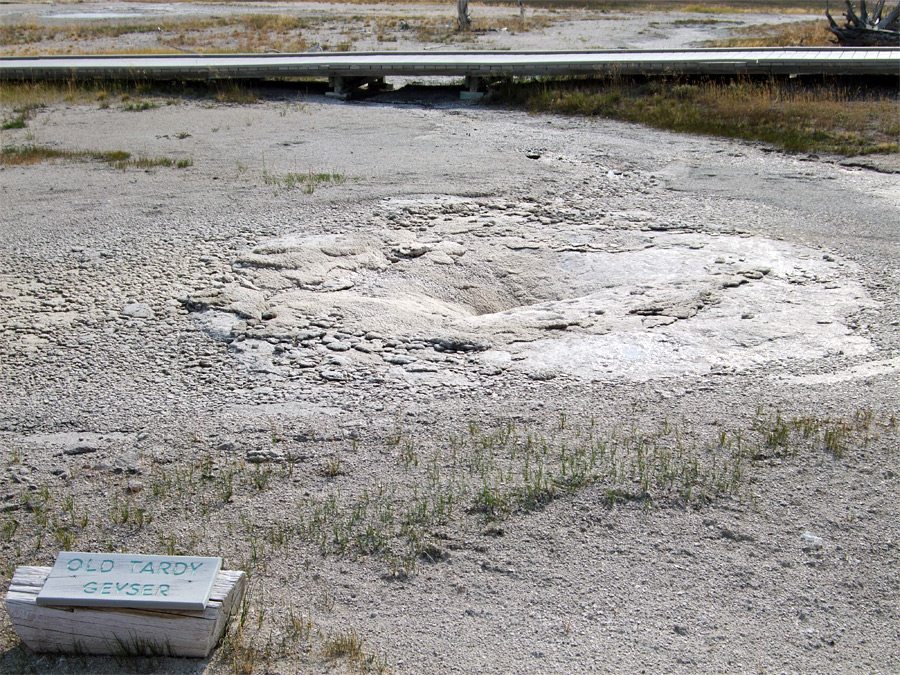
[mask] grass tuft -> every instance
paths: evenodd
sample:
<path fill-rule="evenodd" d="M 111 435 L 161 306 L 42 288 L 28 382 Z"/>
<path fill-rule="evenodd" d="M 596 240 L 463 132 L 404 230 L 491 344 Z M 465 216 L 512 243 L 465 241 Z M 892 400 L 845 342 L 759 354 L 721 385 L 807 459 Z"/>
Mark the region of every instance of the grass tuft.
<path fill-rule="evenodd" d="M 342 659 L 352 668 L 364 672 L 385 673 L 389 671 L 384 659 L 366 651 L 364 644 L 354 629 L 351 628 L 325 637 L 322 649 L 323 655 L 330 660 Z"/>
<path fill-rule="evenodd" d="M 31 102 L 25 103 L 27 104 L 15 106 L 13 110 L 13 117 L 5 118 L 0 125 L 0 129 L 4 130 L 19 129 L 26 128 L 28 120 L 32 118 L 35 110 L 44 106 Z"/>
<path fill-rule="evenodd" d="M 141 101 L 139 102 L 123 104 L 120 109 L 124 111 L 137 112 L 159 108 L 160 104 L 156 102 L 146 101 Z"/>
<path fill-rule="evenodd" d="M 342 174 L 334 172 L 312 172 L 302 173 L 290 172 L 280 175 L 272 173 L 267 169 L 263 169 L 263 180 L 266 185 L 271 185 L 285 189 L 300 188 L 308 194 L 312 194 L 317 186 L 324 184 L 341 184 L 346 182 L 346 177 Z"/>
<path fill-rule="evenodd" d="M 4 130 L 19 129 L 25 128 L 27 126 L 25 114 L 20 113 L 10 118 L 5 119 L 0 125 L 0 129 Z"/>
<path fill-rule="evenodd" d="M 328 658 L 344 658 L 357 659 L 362 653 L 362 641 L 353 629 L 348 630 L 329 637 L 325 642 L 323 649 L 324 654 Z"/>
<path fill-rule="evenodd" d="M 223 103 L 252 104 L 258 102 L 259 98 L 255 92 L 245 84 L 239 81 L 231 80 L 225 80 L 215 84 L 216 91 L 215 98 L 218 102 Z"/>

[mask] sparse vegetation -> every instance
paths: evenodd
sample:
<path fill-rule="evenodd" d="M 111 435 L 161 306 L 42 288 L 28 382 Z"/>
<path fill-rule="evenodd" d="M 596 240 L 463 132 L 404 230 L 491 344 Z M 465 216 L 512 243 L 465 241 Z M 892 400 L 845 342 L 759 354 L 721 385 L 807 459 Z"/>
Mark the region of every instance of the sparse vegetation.
<path fill-rule="evenodd" d="M 160 103 L 149 101 L 141 101 L 137 102 L 126 103 L 122 105 L 120 109 L 124 111 L 137 112 L 158 108 L 160 107 Z"/>
<path fill-rule="evenodd" d="M 169 83 L 90 81 L 67 80 L 63 81 L 29 82 L 5 82 L 0 91 L 0 106 L 11 107 L 14 112 L 24 114 L 26 122 L 36 110 L 49 105 L 61 103 L 72 105 L 96 105 L 103 110 L 115 106 L 120 110 L 139 111 L 179 104 L 185 95 L 214 98 L 214 83 Z M 153 100 L 145 99 L 150 93 L 154 96 Z"/>
<path fill-rule="evenodd" d="M 607 428 L 565 414 L 544 429 L 522 427 L 513 422 L 487 429 L 475 420 L 443 440 L 418 436 L 399 426 L 381 442 L 386 453 L 379 480 L 338 486 L 310 465 L 300 483 L 290 460 L 253 465 L 204 448 L 203 439 L 192 439 L 184 460 L 141 459 L 144 489 L 124 490 L 117 474 L 86 472 L 96 459 L 72 457 L 67 482 L 22 487 L 0 526 L 6 580 L 18 564 L 48 564 L 55 550 L 80 548 L 123 551 L 151 548 L 173 555 L 223 555 L 228 567 L 244 569 L 251 576 L 268 574 L 271 564 L 290 558 L 290 569 L 308 568 L 310 558 L 319 555 L 371 560 L 382 566 L 386 577 L 403 579 L 446 558 L 446 539 L 463 545 L 500 530 L 523 515 L 590 489 L 609 510 L 637 506 L 643 509 L 706 508 L 721 499 L 754 502 L 754 486 L 769 463 L 839 463 L 875 443 L 877 448 L 896 447 L 898 419 L 877 417 L 865 409 L 845 419 L 827 419 L 760 409 L 746 427 L 700 431 L 663 422 L 657 429 L 643 429 L 635 425 Z M 289 593 L 282 601 L 247 601 L 232 624 L 220 656 L 235 673 L 248 673 L 292 654 L 311 659 L 339 660 L 363 672 L 386 672 L 387 661 L 366 648 L 360 635 L 352 628 L 328 629 L 311 611 L 296 612 Z M 330 615 L 336 601 L 326 585 L 306 600 Z M 276 448 L 288 450 L 284 432 L 274 424 L 260 432 Z M 271 500 L 296 505 L 278 515 L 266 513 Z M 167 525 L 175 521 L 185 524 L 175 532 Z"/>
<path fill-rule="evenodd" d="M 5 119 L 0 125 L 0 129 L 4 130 L 17 129 L 21 129 L 26 127 L 26 116 L 22 113 L 17 113 L 13 117 Z"/>
<path fill-rule="evenodd" d="M 57 82 L 5 82 L 0 91 L 0 106 L 9 106 L 17 115 L 22 114 L 26 122 L 33 115 L 33 111 L 48 105 L 63 103 L 71 105 L 96 105 L 102 109 L 114 108 L 127 112 L 138 112 L 181 104 L 187 98 L 216 101 L 224 103 L 253 104 L 260 99 L 255 87 L 249 83 L 234 80 L 190 81 L 176 83 L 164 82 L 125 82 L 68 80 Z M 179 134 L 177 138 L 187 138 L 190 134 L 184 135 Z"/>
<path fill-rule="evenodd" d="M 475 18 L 472 31 L 463 34 L 457 30 L 455 22 L 446 18 L 413 14 L 368 16 L 358 15 L 341 19 L 334 17 L 260 13 L 206 18 L 185 18 L 132 23 L 76 23 L 55 26 L 34 24 L 7 25 L 0 27 L 0 46 L 10 55 L 28 55 L 38 53 L 92 54 L 213 52 L 220 53 L 303 52 L 314 46 L 305 35 L 339 21 L 343 40 L 331 45 L 316 42 L 315 47 L 325 51 L 351 51 L 359 39 L 374 32 L 378 42 L 393 42 L 406 39 L 437 43 L 474 40 L 477 34 L 496 31 L 522 32 L 546 27 L 553 20 L 547 15 L 530 14 L 524 22 L 516 15 L 503 19 Z M 125 35 L 136 36 L 151 43 L 139 49 L 110 46 L 110 41 Z"/>
<path fill-rule="evenodd" d="M 900 118 L 896 114 L 898 99 L 896 90 L 858 89 L 836 83 L 803 85 L 782 80 L 754 81 L 689 80 L 681 79 L 643 81 L 622 79 L 592 80 L 566 80 L 508 85 L 498 90 L 495 101 L 523 106 L 533 111 L 604 117 L 638 123 L 668 130 L 764 142 L 786 151 L 825 152 L 846 155 L 897 152 L 900 133 Z"/>
<path fill-rule="evenodd" d="M 229 670 L 237 675 L 254 673 L 260 667 L 266 671 L 280 659 L 289 658 L 292 669 L 304 662 L 309 665 L 320 657 L 324 660 L 318 667 L 334 667 L 338 662 L 353 672 L 382 674 L 391 672 L 387 659 L 368 648 L 355 628 L 334 631 L 314 621 L 310 613 L 295 610 L 292 605 L 275 621 L 276 629 L 266 631 L 262 629 L 263 621 L 270 613 L 265 605 L 252 599 L 248 594 L 225 636 L 221 655 Z"/>
<path fill-rule="evenodd" d="M 254 52 L 275 50 L 282 51 L 304 51 L 309 47 L 301 34 L 312 22 L 328 20 L 276 14 L 251 14 L 220 17 L 167 19 L 133 23 L 117 22 L 88 22 L 59 25 L 15 24 L 0 26 L 0 46 L 10 55 L 27 55 L 37 53 L 130 53 L 135 50 L 127 50 L 91 47 L 96 41 L 111 40 L 126 35 L 142 35 L 153 36 L 153 46 L 137 50 L 143 53 L 177 53 L 185 51 L 211 51 Z M 52 41 L 70 46 L 47 49 L 47 43 Z"/>
<path fill-rule="evenodd" d="M 367 19 L 363 29 L 374 29 L 378 42 L 395 42 L 408 39 L 426 43 L 472 42 L 480 34 L 503 31 L 513 34 L 542 29 L 552 24 L 552 18 L 547 15 L 530 14 L 524 22 L 518 17 L 511 16 L 503 19 L 473 19 L 470 31 L 459 31 L 456 22 L 450 17 L 430 17 L 410 15 L 383 16 Z"/>
<path fill-rule="evenodd" d="M 176 159 L 168 157 L 134 157 L 127 151 L 107 151 L 67 150 L 31 145 L 5 147 L 0 152 L 0 165 L 11 166 L 25 166 L 38 164 L 44 162 L 89 162 L 93 161 L 105 163 L 114 168 L 124 170 L 129 168 L 150 169 L 160 167 L 188 168 L 194 164 L 191 158 Z"/>
<path fill-rule="evenodd" d="M 20 105 L 13 108 L 13 116 L 4 119 L 0 125 L 0 130 L 22 129 L 27 127 L 27 123 L 33 116 L 35 111 L 43 106 L 32 103 L 24 105 Z"/>
<path fill-rule="evenodd" d="M 263 180 L 265 184 L 288 190 L 297 188 L 301 188 L 306 194 L 312 194 L 318 185 L 327 184 L 340 184 L 346 182 L 346 177 L 342 174 L 334 172 L 319 172 L 309 171 L 305 173 L 289 172 L 282 174 L 275 174 L 267 169 L 263 169 Z"/>
<path fill-rule="evenodd" d="M 221 103 L 251 104 L 256 103 L 259 99 L 255 91 L 246 84 L 242 82 L 233 80 L 223 80 L 214 83 L 215 91 L 214 99 Z"/>
<path fill-rule="evenodd" d="M 896 110 L 900 99 L 895 89 L 874 87 L 860 88 L 839 82 L 810 82 L 771 80 L 660 79 L 647 81 L 622 79 L 587 80 L 578 78 L 565 80 L 511 81 L 500 86 L 491 94 L 495 104 L 521 106 L 536 112 L 605 117 L 644 124 L 667 130 L 761 141 L 787 151 L 826 152 L 847 155 L 897 152 L 900 123 Z M 59 102 L 93 104 L 106 108 L 118 97 L 120 110 L 139 111 L 179 102 L 185 97 L 210 98 L 224 103 L 253 104 L 260 100 L 260 88 L 236 81 L 221 81 L 210 83 L 188 83 L 178 86 L 143 83 L 134 85 L 87 82 L 43 83 L 7 83 L 0 91 L 0 104 L 10 106 L 15 114 L 4 121 L 4 128 L 21 128 L 37 108 Z M 332 172 L 289 172 L 282 175 L 266 170 L 263 182 L 286 189 L 301 188 L 311 193 L 318 184 L 344 182 L 343 174 Z"/>
<path fill-rule="evenodd" d="M 803 21 L 789 23 L 761 25 L 737 28 L 733 30 L 734 37 L 710 42 L 709 46 L 728 48 L 733 48 L 815 46 L 835 46 L 832 34 L 828 32 L 826 23 L 822 21 Z"/>
<path fill-rule="evenodd" d="M 897 419 L 876 420 L 869 411 L 860 411 L 849 419 L 822 419 L 810 416 L 791 417 L 761 409 L 746 429 L 720 430 L 707 439 L 667 422 L 652 431 L 629 427 L 602 430 L 590 422 L 566 420 L 566 427 L 542 431 L 509 424 L 488 430 L 473 422 L 466 431 L 440 442 L 418 439 L 429 450 L 425 461 L 412 461 L 414 438 L 402 431 L 403 441 L 388 443 L 398 471 L 390 479 L 360 486 L 357 493 L 344 493 L 338 488 L 326 488 L 322 495 L 297 498 L 296 514 L 287 521 L 261 523 L 244 515 L 245 506 L 264 493 L 291 493 L 294 463 L 248 465 L 241 461 L 217 459 L 202 451 L 193 461 L 149 464 L 149 486 L 143 491 L 108 490 L 107 519 L 92 501 L 95 518 L 88 519 L 83 495 L 45 485 L 20 492 L 22 510 L 4 517 L 0 539 L 23 556 L 32 556 L 48 533 L 60 548 L 72 548 L 84 539 L 135 538 L 145 533 L 161 538 L 168 553 L 199 554 L 197 546 L 209 529 L 226 536 L 215 545 L 232 558 L 244 550 L 242 569 L 264 569 L 267 560 L 293 542 L 306 541 L 324 555 L 374 556 L 386 562 L 391 575 L 411 575 L 423 559 L 432 562 L 442 557 L 430 533 L 437 527 L 449 526 L 462 532 L 479 532 L 488 524 L 543 508 L 547 503 L 591 487 L 605 495 L 610 505 L 633 501 L 649 508 L 700 507 L 722 497 L 744 499 L 754 481 L 754 467 L 773 459 L 806 462 L 823 456 L 838 462 L 852 451 L 898 431 Z M 177 537 L 157 529 L 157 522 L 177 511 L 182 522 L 195 522 L 196 529 Z M 326 463 L 322 475 L 326 481 L 342 471 L 337 452 Z"/>

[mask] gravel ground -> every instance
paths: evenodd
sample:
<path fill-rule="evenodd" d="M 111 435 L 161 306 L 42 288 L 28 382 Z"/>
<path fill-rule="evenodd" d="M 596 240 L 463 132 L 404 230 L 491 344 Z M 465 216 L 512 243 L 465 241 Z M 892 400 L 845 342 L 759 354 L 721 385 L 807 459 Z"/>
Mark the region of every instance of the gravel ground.
<path fill-rule="evenodd" d="M 3 672 L 229 672 L 257 645 L 256 671 L 277 673 L 389 668 L 394 672 L 899 672 L 900 666 L 898 532 L 900 317 L 897 175 L 834 159 L 780 154 L 761 146 L 670 134 L 614 122 L 531 115 L 458 101 L 458 88 L 409 86 L 360 103 L 337 102 L 312 91 L 269 90 L 258 103 L 238 105 L 187 100 L 139 112 L 62 104 L 39 110 L 26 129 L 3 131 L 3 142 L 192 160 L 192 166 L 116 169 L 101 163 L 55 162 L 0 170 L 0 490 L 5 589 L 15 564 L 50 564 L 62 541 L 40 517 L 35 495 L 50 494 L 58 515 L 71 496 L 73 549 L 212 554 L 251 573 L 250 622 L 232 644 L 203 661 L 41 657 L 20 648 L 8 629 L 0 644 Z M 549 444 L 542 463 L 561 480 L 558 453 L 595 438 L 622 448 L 646 447 L 685 470 L 693 456 L 705 472 L 716 453 L 733 461 L 735 445 L 753 448 L 728 485 L 702 483 L 693 495 L 656 479 L 644 486 L 635 468 L 524 502 L 518 477 L 529 436 Z M 311 532 L 316 515 L 329 527 L 356 503 L 407 508 L 437 486 L 460 501 L 452 515 L 422 520 L 417 539 L 397 527 L 380 553 Z M 352 629 L 375 659 L 371 664 L 328 655 L 333 636 Z M 127 502 L 153 516 L 140 525 L 116 515 Z M 294 609 L 313 621 L 308 635 L 289 630 Z M 339 175 L 307 189 L 288 176 Z M 483 494 L 516 499 L 491 514 Z M 234 494 L 211 495 L 233 470 Z"/>

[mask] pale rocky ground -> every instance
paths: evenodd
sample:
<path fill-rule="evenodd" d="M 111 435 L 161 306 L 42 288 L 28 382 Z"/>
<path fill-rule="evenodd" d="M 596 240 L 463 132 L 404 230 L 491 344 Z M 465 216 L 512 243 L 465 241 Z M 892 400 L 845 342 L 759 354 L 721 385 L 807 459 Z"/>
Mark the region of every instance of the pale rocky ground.
<path fill-rule="evenodd" d="M 37 546 L 21 496 L 47 485 L 54 494 L 71 494 L 95 521 L 78 536 L 77 549 L 161 552 L 165 542 L 250 570 L 256 639 L 280 641 L 289 606 L 307 612 L 324 633 L 350 627 L 396 672 L 665 672 L 890 673 L 900 671 L 899 442 L 890 422 L 900 402 L 900 298 L 898 176 L 834 159 L 780 154 L 759 145 L 677 135 L 614 122 L 533 115 L 457 100 L 458 89 L 410 86 L 365 102 L 342 103 L 311 91 L 271 90 L 257 103 L 244 105 L 189 101 L 140 112 L 61 104 L 38 111 L 27 129 L 2 131 L 2 141 L 192 159 L 192 167 L 118 170 L 96 163 L 57 163 L 0 170 L 0 493 L 5 521 L 21 520 L 21 530 L 0 545 L 6 564 L 50 564 L 59 546 L 49 535 Z M 385 562 L 372 556 L 328 555 L 297 537 L 252 564 L 244 521 L 261 530 L 291 521 L 302 500 L 352 495 L 393 482 L 408 491 L 447 439 L 509 424 L 553 437 L 589 423 L 602 430 L 654 430 L 669 422 L 702 442 L 770 416 L 852 419 L 859 409 L 873 415 L 868 444 L 855 436 L 842 459 L 806 444 L 797 455 L 762 457 L 746 470 L 753 479 L 737 494 L 686 507 L 675 497 L 610 504 L 600 483 L 491 526 L 475 513 L 433 530 L 437 562 L 422 560 L 409 578 L 391 578 Z M 238 480 L 233 499 L 204 520 L 193 511 L 158 507 L 152 522 L 137 530 L 107 524 L 111 495 L 125 490 L 147 500 L 158 472 L 197 457 L 277 468 L 267 489 L 256 493 Z M 477 46 L 571 46 L 665 46 L 695 43 L 697 26 L 664 29 L 658 38 L 637 35 L 645 19 L 628 16 L 586 27 L 576 22 L 517 37 L 487 35 Z M 7 632 L 0 659 L 3 672 L 228 672 L 221 650 L 209 661 L 129 663 L 107 659 L 24 656 Z M 3 5 L 4 21 L 62 12 L 227 11 L 210 5 Z M 257 666 L 260 673 L 319 672 L 347 665 L 323 659 L 314 640 L 309 653 L 288 650 Z M 276 186 L 265 178 L 310 171 L 339 172 L 347 180 L 306 190 Z M 422 467 L 405 469 L 396 431 L 414 442 Z M 311 11 L 383 11 L 381 7 L 297 5 Z M 615 24 L 616 45 L 593 30 Z M 326 475 L 335 456 L 342 460 L 339 476 Z"/>

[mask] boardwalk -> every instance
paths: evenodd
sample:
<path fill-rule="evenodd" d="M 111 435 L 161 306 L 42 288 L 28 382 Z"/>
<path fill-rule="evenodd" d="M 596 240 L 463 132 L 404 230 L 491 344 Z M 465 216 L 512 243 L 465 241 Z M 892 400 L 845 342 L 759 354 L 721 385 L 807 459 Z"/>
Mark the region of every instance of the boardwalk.
<path fill-rule="evenodd" d="M 390 76 L 442 76 L 476 78 L 506 76 L 548 76 L 616 74 L 764 75 L 771 74 L 794 75 L 900 75 L 900 49 L 854 48 L 768 48 L 764 49 L 704 49 L 648 51 L 522 52 L 383 52 L 228 55 L 214 54 L 192 55 L 75 56 L 11 57 L 0 59 L 0 80 L 88 79 L 99 78 L 195 79 L 318 78 L 382 78 Z"/>

